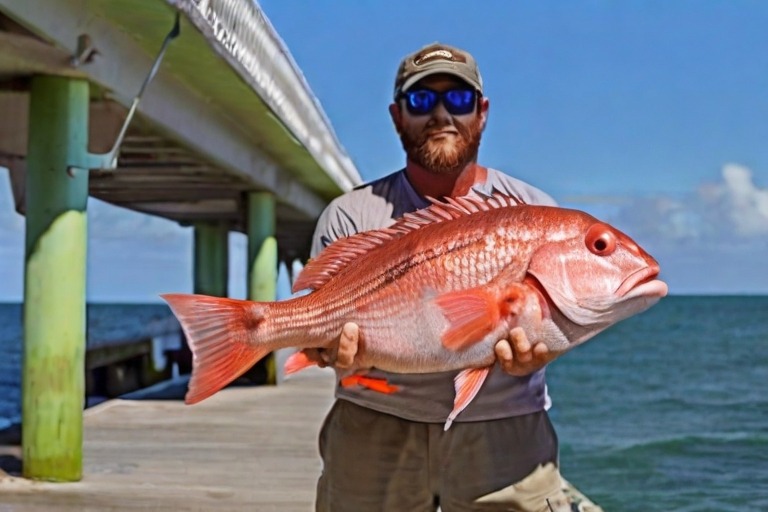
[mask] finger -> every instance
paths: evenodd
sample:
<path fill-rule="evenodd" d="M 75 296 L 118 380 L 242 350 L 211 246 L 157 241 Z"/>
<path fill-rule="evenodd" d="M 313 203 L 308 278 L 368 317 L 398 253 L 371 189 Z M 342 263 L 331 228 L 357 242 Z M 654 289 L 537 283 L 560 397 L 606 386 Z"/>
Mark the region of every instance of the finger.
<path fill-rule="evenodd" d="M 514 360 L 514 353 L 510 344 L 508 340 L 502 339 L 497 342 L 494 348 L 496 356 L 503 364 L 511 364 Z"/>
<path fill-rule="evenodd" d="M 510 373 L 513 371 L 515 362 L 512 348 L 508 340 L 502 339 L 497 342 L 494 348 L 495 354 L 504 371 Z"/>
<path fill-rule="evenodd" d="M 550 351 L 546 344 L 542 343 L 538 343 L 533 346 L 533 353 L 536 358 L 548 358 L 550 354 Z"/>
<path fill-rule="evenodd" d="M 359 333 L 359 327 L 356 323 L 349 322 L 343 327 L 338 346 L 335 365 L 337 368 L 344 369 L 351 367 L 358 349 Z"/>
<path fill-rule="evenodd" d="M 510 341 L 513 347 L 516 359 L 521 363 L 526 363 L 531 361 L 533 357 L 532 348 L 523 328 L 521 327 L 515 327 L 510 332 Z"/>

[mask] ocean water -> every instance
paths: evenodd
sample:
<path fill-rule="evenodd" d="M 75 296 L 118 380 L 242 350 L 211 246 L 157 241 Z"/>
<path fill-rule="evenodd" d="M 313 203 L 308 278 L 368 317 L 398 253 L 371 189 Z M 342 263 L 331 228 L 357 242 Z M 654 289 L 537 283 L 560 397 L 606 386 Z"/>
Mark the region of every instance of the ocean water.
<path fill-rule="evenodd" d="M 174 332 L 178 332 L 180 328 L 167 305 L 163 304 L 88 304 L 87 309 L 87 344 L 89 348 L 112 342 L 128 341 L 155 337 Z M 0 431 L 20 421 L 21 413 L 21 398 L 20 394 L 22 347 L 22 306 L 17 304 L 0 303 Z"/>
<path fill-rule="evenodd" d="M 668 297 L 642 315 L 624 321 L 549 365 L 548 383 L 554 403 L 551 413 L 561 444 L 561 463 L 564 476 L 608 511 L 640 512 L 657 511 L 691 512 L 696 511 L 768 511 L 768 297 L 673 297 Z"/>
<path fill-rule="evenodd" d="M 641 512 L 768 511 L 768 296 L 710 297 L 676 296 L 667 297 L 646 313 L 624 321 L 549 365 L 548 382 L 554 405 L 550 412 L 560 440 L 562 472 L 574 485 L 609 512 Z M 18 384 L 20 376 L 20 306 L 0 304 L 0 427 L 18 418 Z M 96 340 L 105 335 L 129 338 L 167 320 L 170 311 L 163 305 L 130 306 L 98 305 L 89 309 L 89 340 Z"/>

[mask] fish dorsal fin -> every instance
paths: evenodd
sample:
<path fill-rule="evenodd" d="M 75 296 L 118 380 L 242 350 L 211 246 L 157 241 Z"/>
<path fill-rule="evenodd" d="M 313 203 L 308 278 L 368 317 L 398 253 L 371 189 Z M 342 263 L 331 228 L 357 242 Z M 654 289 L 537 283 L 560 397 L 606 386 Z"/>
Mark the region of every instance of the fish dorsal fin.
<path fill-rule="evenodd" d="M 292 288 L 293 292 L 308 289 L 316 290 L 322 286 L 345 267 L 386 242 L 402 236 L 402 233 L 395 231 L 390 228 L 367 231 L 337 240 L 327 247 L 316 257 L 309 261 L 294 282 Z"/>
<path fill-rule="evenodd" d="M 474 214 L 479 212 L 526 204 L 521 198 L 494 188 L 491 194 L 485 194 L 474 190 L 476 195 L 470 195 L 457 198 L 446 197 L 443 201 L 432 197 L 426 197 L 432 204 L 426 208 L 404 214 L 390 229 L 406 234 L 405 233 L 419 229 L 424 226 L 438 223 Z"/>
<path fill-rule="evenodd" d="M 441 200 L 430 197 L 426 198 L 433 204 L 425 208 L 405 214 L 392 225 L 386 228 L 362 232 L 337 240 L 327 247 L 316 257 L 309 261 L 295 281 L 292 288 L 293 292 L 306 289 L 316 290 L 321 287 L 344 268 L 383 244 L 430 225 L 440 223 L 480 212 L 525 204 L 520 197 L 495 189 L 489 195 L 472 195 Z"/>

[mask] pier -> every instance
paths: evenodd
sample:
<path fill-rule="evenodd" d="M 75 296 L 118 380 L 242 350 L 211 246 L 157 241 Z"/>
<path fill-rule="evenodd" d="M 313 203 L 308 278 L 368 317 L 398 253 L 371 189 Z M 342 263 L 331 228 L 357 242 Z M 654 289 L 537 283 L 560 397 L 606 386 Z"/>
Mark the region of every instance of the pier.
<path fill-rule="evenodd" d="M 321 468 L 317 447 L 317 437 L 324 416 L 333 401 L 333 374 L 328 370 L 308 369 L 293 376 L 278 386 L 231 387 L 194 406 L 185 406 L 181 400 L 110 400 L 86 411 L 84 418 L 83 479 L 73 483 L 51 483 L 28 480 L 0 472 L 0 509 L 4 512 L 61 512 L 149 510 L 174 512 L 191 511 L 211 511 L 308 512 L 313 510 L 315 487 Z M 18 446 L 0 447 L 0 460 L 13 472 L 13 463 L 20 455 Z"/>
<path fill-rule="evenodd" d="M 256 2 L 243 0 L 0 0 L 0 166 L 8 168 L 16 211 L 25 217 L 25 242 L 22 395 L 22 443 L 23 475 L 34 480 L 77 481 L 82 477 L 83 399 L 90 384 L 85 369 L 127 367 L 130 374 L 147 360 L 149 345 L 140 343 L 90 350 L 86 342 L 87 205 L 90 197 L 137 212 L 162 217 L 194 229 L 193 292 L 227 297 L 229 233 L 238 231 L 247 237 L 247 299 L 275 300 L 278 265 L 306 261 L 316 218 L 331 200 L 360 182 L 360 177 L 290 53 Z M 253 371 L 261 382 L 275 383 L 278 377 L 273 357 L 266 357 Z M 126 390 L 107 375 L 108 395 Z"/>

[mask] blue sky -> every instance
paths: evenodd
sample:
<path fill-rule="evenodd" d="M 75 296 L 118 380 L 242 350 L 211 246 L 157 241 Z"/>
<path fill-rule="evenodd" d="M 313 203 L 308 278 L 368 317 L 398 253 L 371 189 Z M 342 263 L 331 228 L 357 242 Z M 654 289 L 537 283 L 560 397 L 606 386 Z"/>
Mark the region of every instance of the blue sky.
<path fill-rule="evenodd" d="M 469 49 L 479 62 L 492 110 L 480 150 L 480 163 L 498 168 L 544 189 L 563 205 L 586 210 L 626 231 L 658 259 L 672 293 L 768 293 L 768 29 L 768 3 L 757 1 L 484 1 L 332 1 L 266 0 L 259 3 L 286 44 L 328 116 L 340 140 L 366 180 L 376 178 L 403 166 L 403 154 L 387 113 L 395 70 L 403 55 L 435 40 Z M 158 292 L 191 290 L 191 233 L 169 222 L 126 212 L 92 201 L 89 276 L 89 300 L 154 301 Z M 0 301 L 21 299 L 23 219 L 14 213 L 6 178 L 0 170 Z M 245 238 L 232 235 L 231 295 L 244 295 Z"/>

